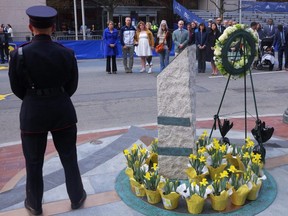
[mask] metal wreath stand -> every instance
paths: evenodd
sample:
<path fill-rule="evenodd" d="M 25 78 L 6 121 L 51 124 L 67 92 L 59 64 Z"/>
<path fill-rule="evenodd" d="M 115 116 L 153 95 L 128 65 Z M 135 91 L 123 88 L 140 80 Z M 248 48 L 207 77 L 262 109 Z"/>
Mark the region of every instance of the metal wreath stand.
<path fill-rule="evenodd" d="M 247 87 L 246 70 L 250 76 L 251 85 L 253 96 L 256 115 L 256 119 L 255 126 L 251 131 L 251 132 L 258 144 L 254 147 L 253 152 L 256 153 L 260 153 L 262 161 L 265 162 L 266 151 L 263 144 L 267 141 L 272 137 L 274 131 L 274 127 L 266 127 L 265 122 L 259 119 L 256 100 L 253 79 L 251 71 L 251 66 L 254 60 L 256 53 L 256 49 L 255 42 L 253 37 L 250 33 L 243 29 L 239 29 L 229 35 L 227 41 L 222 49 L 222 62 L 224 69 L 229 73 L 228 78 L 217 113 L 214 117 L 214 121 L 213 126 L 210 133 L 209 140 L 212 136 L 213 130 L 216 130 L 217 124 L 222 138 L 222 142 L 230 145 L 230 142 L 226 135 L 233 126 L 233 121 L 231 125 L 229 120 L 225 119 L 222 125 L 219 115 L 228 86 L 231 76 L 238 76 L 243 74 L 244 78 L 244 94 L 245 128 L 245 140 L 247 137 Z M 235 63 L 239 57 L 244 58 L 244 63 L 243 67 L 235 68 Z M 246 60 L 248 62 L 245 64 Z"/>

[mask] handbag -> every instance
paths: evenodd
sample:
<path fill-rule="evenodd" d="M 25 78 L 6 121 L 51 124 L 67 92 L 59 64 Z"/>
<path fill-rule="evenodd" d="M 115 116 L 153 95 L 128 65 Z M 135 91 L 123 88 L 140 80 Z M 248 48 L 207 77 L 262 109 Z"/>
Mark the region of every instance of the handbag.
<path fill-rule="evenodd" d="M 165 37 L 162 43 L 158 44 L 155 48 L 155 50 L 157 53 L 161 53 L 165 50 L 164 45 L 164 43 L 166 39 L 167 34 L 166 32 Z"/>
<path fill-rule="evenodd" d="M 164 47 L 164 43 L 162 43 L 158 44 L 155 48 L 155 51 L 158 53 L 160 53 L 164 51 L 165 50 Z"/>

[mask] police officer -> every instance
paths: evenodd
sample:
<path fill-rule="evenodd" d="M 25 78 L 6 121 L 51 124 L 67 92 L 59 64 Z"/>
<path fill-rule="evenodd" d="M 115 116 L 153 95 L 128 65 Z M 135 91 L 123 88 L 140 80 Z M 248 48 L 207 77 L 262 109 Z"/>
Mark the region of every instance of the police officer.
<path fill-rule="evenodd" d="M 51 35 L 55 29 L 54 25 L 57 12 L 54 8 L 43 6 L 34 6 L 27 9 L 26 12 L 30 19 L 29 29 L 33 33 L 34 37 L 31 42 L 24 45 L 11 53 L 11 59 L 9 65 L 9 75 L 11 88 L 14 94 L 22 100 L 22 104 L 20 114 L 20 123 L 22 146 L 26 164 L 27 177 L 26 178 L 26 192 L 25 207 L 31 214 L 36 215 L 42 214 L 43 181 L 42 170 L 44 159 L 44 155 L 47 143 L 47 135 L 49 131 L 52 135 L 55 147 L 60 157 L 61 162 L 64 168 L 67 192 L 71 201 L 71 208 L 76 209 L 82 206 L 86 198 L 86 193 L 83 187 L 78 165 L 76 147 L 77 127 L 76 129 L 77 118 L 75 110 L 70 98 L 77 89 L 78 81 L 78 69 L 76 60 L 73 51 L 66 48 L 51 40 Z"/>

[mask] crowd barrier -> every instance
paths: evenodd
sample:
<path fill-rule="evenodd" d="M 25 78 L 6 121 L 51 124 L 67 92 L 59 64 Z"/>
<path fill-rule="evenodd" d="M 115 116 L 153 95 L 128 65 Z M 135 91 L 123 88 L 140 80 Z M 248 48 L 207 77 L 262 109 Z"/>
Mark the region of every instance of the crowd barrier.
<path fill-rule="evenodd" d="M 74 50 L 77 59 L 97 59 L 104 58 L 104 44 L 103 40 L 80 40 L 76 41 L 65 40 L 61 41 L 56 41 L 66 47 L 71 49 Z M 118 55 L 116 56 L 122 58 L 122 51 L 120 41 L 117 45 L 118 51 Z M 28 42 L 13 42 L 17 47 Z M 174 55 L 174 46 L 172 46 L 172 51 L 171 49 L 170 55 Z M 153 49 L 153 56 L 157 56 L 158 54 Z"/>

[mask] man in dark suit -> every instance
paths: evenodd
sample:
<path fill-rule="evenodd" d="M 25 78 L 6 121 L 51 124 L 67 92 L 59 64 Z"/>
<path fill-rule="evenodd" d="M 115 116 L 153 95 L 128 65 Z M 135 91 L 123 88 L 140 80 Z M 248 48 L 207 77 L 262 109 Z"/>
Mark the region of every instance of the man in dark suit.
<path fill-rule="evenodd" d="M 220 33 L 221 35 L 223 33 L 226 28 L 223 24 L 222 26 L 222 21 L 221 17 L 217 17 L 219 18 L 216 18 L 215 22 Z"/>
<path fill-rule="evenodd" d="M 267 24 L 264 28 L 264 33 L 265 37 L 269 37 L 274 38 L 276 32 L 276 28 L 273 22 L 273 19 L 269 18 L 267 21 Z"/>
<path fill-rule="evenodd" d="M 77 118 L 75 110 L 70 98 L 76 90 L 78 85 L 78 69 L 75 57 L 74 52 L 52 41 L 51 36 L 55 29 L 55 19 L 57 12 L 54 8 L 43 6 L 34 6 L 27 9 L 26 12 L 30 19 L 29 29 L 33 33 L 34 37 L 31 42 L 25 44 L 11 53 L 11 59 L 9 65 L 9 75 L 11 88 L 14 94 L 22 100 L 22 104 L 20 114 L 20 123 L 22 146 L 26 164 L 26 193 L 25 206 L 29 213 L 34 215 L 38 215 L 42 214 L 43 181 L 42 170 L 47 142 L 47 135 L 50 130 L 52 135 L 55 147 L 58 153 L 65 172 L 66 186 L 69 197 L 71 201 L 71 208 L 76 209 L 82 206 L 86 198 L 86 194 L 82 182 L 77 160 L 76 142 L 77 132 L 76 124 Z"/>
<path fill-rule="evenodd" d="M 285 61 L 285 65 L 284 65 L 286 70 L 288 70 L 288 44 L 287 42 L 288 38 L 288 34 L 286 30 L 284 29 L 283 25 L 278 25 L 277 30 L 278 28 L 278 30 L 275 35 L 274 42 L 274 46 L 278 52 L 278 60 L 279 64 L 278 65 L 278 69 L 276 70 L 282 70 L 283 60 L 283 55 L 284 53 Z"/>

